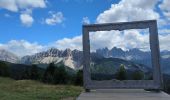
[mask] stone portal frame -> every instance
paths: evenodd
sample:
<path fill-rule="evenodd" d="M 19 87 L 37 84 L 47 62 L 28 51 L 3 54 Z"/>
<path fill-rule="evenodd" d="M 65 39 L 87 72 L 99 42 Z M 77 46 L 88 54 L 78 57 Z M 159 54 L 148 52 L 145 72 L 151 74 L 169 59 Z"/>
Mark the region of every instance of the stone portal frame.
<path fill-rule="evenodd" d="M 96 24 L 84 25 L 83 26 L 83 30 L 82 28 L 83 34 L 83 75 L 84 87 L 87 91 L 91 89 L 116 89 L 120 88 L 139 89 L 150 89 L 159 90 L 163 88 L 163 84 L 162 79 L 160 64 L 160 53 L 158 36 L 157 25 L 157 21 L 155 20 L 146 20 L 144 21 L 125 22 L 113 23 Z M 147 29 L 145 28 L 149 28 L 149 37 L 151 53 L 151 57 L 153 73 L 153 80 L 127 80 L 119 81 L 107 80 L 99 81 L 95 80 L 91 80 L 90 69 L 90 45 L 89 32 L 101 31 L 105 31 L 118 30 L 120 31 L 128 29 Z"/>

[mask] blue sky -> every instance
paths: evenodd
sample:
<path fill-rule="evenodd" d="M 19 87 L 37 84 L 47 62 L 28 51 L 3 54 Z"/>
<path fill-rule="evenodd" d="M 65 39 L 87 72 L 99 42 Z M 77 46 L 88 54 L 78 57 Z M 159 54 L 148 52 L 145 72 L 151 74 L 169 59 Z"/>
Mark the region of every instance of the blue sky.
<path fill-rule="evenodd" d="M 82 35 L 82 24 L 100 23 L 121 22 L 143 20 L 147 20 L 156 19 L 158 22 L 159 33 L 161 48 L 163 50 L 170 50 L 169 42 L 170 34 L 170 24 L 169 26 L 170 18 L 170 0 L 35 0 L 0 0 L 0 49 L 6 49 L 18 55 L 22 56 L 31 54 L 39 52 L 49 48 L 50 47 L 55 47 L 61 49 L 69 48 L 74 49 L 82 49 L 81 33 Z M 141 35 L 139 31 L 133 30 L 124 33 L 127 33 L 123 36 L 120 34 L 113 34 L 114 32 L 110 33 L 110 35 L 105 35 L 109 32 L 100 33 L 103 35 L 100 38 L 98 34 L 101 32 L 99 32 L 90 36 L 97 39 L 93 41 L 95 45 L 97 43 L 102 43 L 102 45 L 92 47 L 100 48 L 106 46 L 112 48 L 109 43 L 113 43 L 113 46 L 117 46 L 121 48 L 127 49 L 126 47 L 138 48 L 139 42 L 141 46 L 144 46 L 146 39 L 147 35 Z M 123 42 L 125 39 L 129 42 L 120 45 L 117 41 Z M 118 36 L 117 40 L 110 39 Z M 123 37 L 122 41 L 118 39 L 119 37 Z M 128 38 L 129 36 L 135 39 L 129 39 Z M 133 35 L 128 33 L 134 33 Z"/>
<path fill-rule="evenodd" d="M 93 1 L 83 0 L 49 0 L 46 4 L 47 8 L 38 8 L 33 10 L 32 12 L 32 16 L 34 19 L 34 21 L 31 26 L 27 27 L 22 24 L 19 17 L 20 17 L 20 13 L 11 12 L 11 11 L 5 9 L 1 9 L 0 12 L 1 13 L 0 20 L 0 33 L 2 38 L 0 40 L 1 43 L 5 43 L 13 39 L 14 40 L 19 40 L 23 39 L 29 41 L 29 42 L 33 42 L 37 41 L 41 44 L 46 44 L 50 42 L 52 42 L 65 37 L 73 37 L 81 34 L 82 22 L 83 17 L 87 17 L 90 19 L 91 23 L 95 23 L 96 17 L 106 9 L 108 9 L 111 5 L 114 2 L 110 0 L 101 0 L 99 3 L 97 0 Z M 43 19 L 47 18 L 50 16 L 49 12 L 51 11 L 55 12 L 53 13 L 62 12 L 64 18 L 62 22 L 58 24 L 54 25 L 50 25 L 43 23 Z M 6 17 L 5 14 L 7 14 L 11 17 Z"/>

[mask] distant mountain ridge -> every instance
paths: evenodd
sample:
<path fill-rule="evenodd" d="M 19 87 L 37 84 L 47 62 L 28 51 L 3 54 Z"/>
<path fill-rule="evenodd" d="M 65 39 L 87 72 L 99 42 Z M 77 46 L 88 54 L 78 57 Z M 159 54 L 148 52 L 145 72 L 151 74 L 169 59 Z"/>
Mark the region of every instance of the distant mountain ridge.
<path fill-rule="evenodd" d="M 83 64 L 83 52 L 78 50 L 64 49 L 66 50 L 60 50 L 56 48 L 51 48 L 49 50 L 37 53 L 33 55 L 25 56 L 21 58 L 20 58 L 9 52 L 4 50 L 0 50 L 0 60 L 6 61 L 14 63 L 29 64 L 48 64 L 52 62 L 53 62 L 56 64 L 60 62 L 73 69 L 81 69 Z M 118 58 L 138 63 L 147 65 L 147 66 L 151 67 L 151 53 L 148 51 L 142 51 L 136 48 L 125 51 L 120 48 L 113 47 L 112 49 L 105 48 L 97 49 L 96 52 L 91 53 L 91 60 L 93 61 L 97 58 L 103 58 L 101 57 L 108 58 Z M 170 51 L 163 51 L 159 54 L 161 54 L 161 66 L 164 73 L 170 73 Z"/>
<path fill-rule="evenodd" d="M 108 48 L 97 49 L 96 52 L 97 54 L 101 55 L 106 58 L 112 57 L 113 59 L 113 57 L 116 58 L 120 58 L 128 60 L 135 59 L 145 59 L 150 57 L 151 55 L 149 51 L 147 52 L 142 51 L 136 48 L 125 51 L 124 51 L 120 48 L 113 47 L 110 51 Z M 170 55 L 170 52 L 169 53 Z"/>
<path fill-rule="evenodd" d="M 140 64 L 125 60 L 118 58 L 104 58 L 100 59 L 96 59 L 92 64 L 91 62 L 90 72 L 91 70 L 92 79 L 98 79 L 96 80 L 105 79 L 103 80 L 108 79 L 112 79 L 117 77 L 115 77 L 121 65 L 123 65 L 126 70 L 126 77 L 129 79 L 133 79 L 133 73 L 137 72 L 141 72 L 143 73 L 145 77 L 144 79 L 150 79 L 152 76 L 152 69 L 147 66 L 143 64 Z"/>
<path fill-rule="evenodd" d="M 0 49 L 0 60 L 3 61 L 7 61 L 13 63 L 18 63 L 20 59 L 18 56 L 6 50 L 2 49 Z"/>
<path fill-rule="evenodd" d="M 106 58 L 112 57 L 113 59 L 113 57 L 116 58 L 120 58 L 125 60 L 132 61 L 137 63 L 144 64 L 150 67 L 150 68 L 152 67 L 151 60 L 151 52 L 149 51 L 142 51 L 136 48 L 125 51 L 124 52 L 121 48 L 117 48 L 115 47 L 110 50 L 108 48 L 104 48 L 98 49 L 96 51 L 97 54 L 102 56 Z M 160 60 L 162 71 L 167 74 L 170 74 L 170 51 L 161 51 L 160 54 L 160 58 L 161 56 Z"/>

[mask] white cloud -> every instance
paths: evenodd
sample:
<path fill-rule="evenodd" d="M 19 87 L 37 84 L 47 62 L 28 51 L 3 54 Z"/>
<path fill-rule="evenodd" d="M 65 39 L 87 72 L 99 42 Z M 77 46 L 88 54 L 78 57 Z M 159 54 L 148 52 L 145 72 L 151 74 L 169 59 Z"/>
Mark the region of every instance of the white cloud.
<path fill-rule="evenodd" d="M 0 0 L 0 8 L 3 8 L 9 10 L 13 12 L 18 12 L 20 10 L 31 8 L 45 8 L 46 6 L 45 0 Z"/>
<path fill-rule="evenodd" d="M 136 8 L 149 9 L 153 9 L 157 3 L 159 1 L 157 0 L 134 0 L 136 1 L 132 0 L 123 0 L 119 3 L 122 4 L 125 6 L 126 9 L 126 6 L 132 6 Z"/>
<path fill-rule="evenodd" d="M 88 17 L 83 17 L 82 22 L 84 24 L 90 24 L 90 21 Z"/>
<path fill-rule="evenodd" d="M 24 24 L 25 26 L 29 26 L 27 27 L 31 26 L 34 21 L 34 20 L 31 15 L 24 13 L 20 15 L 20 19 L 23 25 Z"/>
<path fill-rule="evenodd" d="M 162 4 L 159 5 L 159 6 L 163 12 L 164 16 L 166 16 L 169 21 L 170 19 L 170 0 L 163 0 Z"/>
<path fill-rule="evenodd" d="M 62 13 L 63 12 L 56 12 L 58 13 L 53 12 L 49 12 L 50 16 L 50 17 L 45 19 L 45 23 L 49 25 L 54 25 L 62 23 L 64 20 L 65 19 Z"/>
<path fill-rule="evenodd" d="M 31 43 L 25 40 L 12 40 L 7 43 L 5 44 L 0 44 L 0 48 L 3 49 L 5 49 L 11 52 L 12 52 L 17 55 L 22 57 L 23 56 L 28 55 L 32 55 L 33 54 L 41 51 L 44 50 L 44 46 L 40 45 L 39 44 L 35 42 L 36 43 Z"/>
<path fill-rule="evenodd" d="M 158 32 L 158 33 L 163 34 L 170 34 L 170 29 L 160 29 Z"/>
<path fill-rule="evenodd" d="M 33 9 L 36 8 L 45 8 L 46 6 L 46 2 L 48 1 L 44 0 L 0 0 L 0 8 L 6 9 L 13 12 L 19 12 L 21 13 L 20 18 L 21 22 L 26 26 L 31 26 L 34 21 L 33 17 L 31 16 L 32 12 Z"/>
<path fill-rule="evenodd" d="M 158 25 L 159 29 L 161 27 L 163 27 L 169 24 L 167 20 L 163 19 L 159 18 L 161 19 L 158 19 Z"/>
<path fill-rule="evenodd" d="M 74 49 L 82 50 L 82 36 L 75 36 L 77 37 L 69 38 L 65 38 L 57 41 L 52 45 L 55 47 L 63 50 L 67 48 L 69 48 L 73 50 Z"/>
<path fill-rule="evenodd" d="M 146 0 L 123 0 L 121 1 L 117 4 L 112 4 L 110 9 L 106 10 L 98 16 L 96 21 L 98 22 L 96 23 L 104 23 L 115 22 L 130 21 L 147 20 L 153 19 L 157 19 L 159 18 L 159 14 L 158 13 L 154 11 L 154 7 L 157 2 L 157 0 L 148 0 L 150 1 Z"/>
<path fill-rule="evenodd" d="M 121 49 L 126 50 L 134 48 L 138 48 L 142 50 L 147 50 L 149 49 L 148 45 L 149 47 L 149 38 L 148 34 L 142 34 L 138 31 L 140 30 L 130 30 L 120 31 L 116 31 L 112 30 L 114 31 L 104 31 L 94 32 L 90 34 L 90 40 L 91 49 L 94 50 L 101 48 L 108 47 L 110 49 L 114 47 L 123 48 Z"/>
<path fill-rule="evenodd" d="M 121 48 L 124 50 L 126 50 L 134 48 L 138 48 L 144 51 L 150 50 L 149 49 L 149 35 L 145 33 L 141 34 L 142 33 L 139 33 L 144 31 L 136 30 L 126 30 L 121 32 L 119 31 L 103 31 L 90 33 L 90 46 L 92 51 L 97 50 L 95 49 L 107 47 L 110 49 L 113 47 L 116 47 Z M 31 43 L 25 40 L 12 40 L 7 43 L 3 44 L 0 44 L 0 49 L 5 49 L 12 52 L 17 55 L 21 56 L 30 55 L 46 50 L 51 47 L 55 47 L 62 50 L 69 48 L 73 50 L 75 49 L 82 50 L 82 35 L 71 38 L 65 38 L 57 41 L 51 44 L 43 45 L 41 45 L 35 42 L 33 43 Z M 170 42 L 169 37 L 170 39 L 170 34 L 165 34 L 163 35 L 159 35 L 160 47 L 161 50 L 170 50 Z"/>
<path fill-rule="evenodd" d="M 116 4 L 112 4 L 110 9 L 106 10 L 97 17 L 96 22 L 99 23 L 107 23 L 114 22 L 127 21 L 131 21 L 146 20 L 157 19 L 158 21 L 158 25 L 163 26 L 161 25 L 166 25 L 167 23 L 164 19 L 160 19 L 160 17 L 159 13 L 154 10 L 155 8 L 156 3 L 157 5 L 158 0 L 123 0 Z M 133 48 L 138 48 L 145 51 L 145 50 L 149 50 L 149 35 L 145 33 L 150 33 L 147 31 L 145 32 L 144 30 L 143 32 L 140 30 L 126 30 L 122 32 L 124 33 L 117 31 L 111 31 L 105 32 L 107 31 L 100 32 L 96 32 L 90 33 L 91 49 L 94 50 L 98 48 L 102 48 L 107 47 L 110 49 L 115 46 L 121 48 L 125 50 Z M 82 50 L 82 35 L 71 38 L 66 38 L 56 41 L 55 45 L 59 48 L 66 49 L 64 48 L 69 48 Z M 166 34 L 161 34 L 159 35 L 160 39 L 160 49 L 163 50 L 170 50 L 170 46 L 169 41 L 170 35 Z M 166 29 L 158 31 L 161 33 L 169 33 L 169 30 L 164 30 Z"/>
<path fill-rule="evenodd" d="M 19 11 L 18 10 L 18 8 L 16 4 L 16 0 L 0 0 L 0 8 L 2 8 L 15 12 Z"/>
<path fill-rule="evenodd" d="M 139 48 L 143 50 L 149 49 L 147 45 L 148 45 L 149 41 L 149 37 L 148 34 L 140 34 L 138 31 L 134 30 L 127 30 L 129 31 L 124 31 L 123 33 L 119 31 L 109 31 L 91 32 L 90 35 L 90 41 L 91 49 L 94 50 L 100 48 L 108 47 L 110 49 L 116 46 L 117 47 L 121 48 L 125 50 L 133 48 Z M 68 48 L 82 50 L 82 36 L 77 36 L 73 38 L 66 38 L 56 41 L 54 45 L 56 45 L 56 47 L 60 49 L 64 49 Z"/>
<path fill-rule="evenodd" d="M 162 4 L 159 5 L 159 7 L 163 10 L 170 11 L 169 5 L 170 7 L 170 1 L 168 0 L 161 0 L 163 1 Z"/>
<path fill-rule="evenodd" d="M 90 46 L 92 51 L 97 50 L 95 49 L 107 47 L 110 49 L 114 47 L 122 48 L 124 50 L 132 49 L 133 48 L 137 48 L 144 51 L 150 50 L 149 43 L 149 34 L 148 30 L 127 30 L 123 31 L 104 31 L 94 32 L 90 32 Z M 82 35 L 71 38 L 65 38 L 57 41 L 52 45 L 55 47 L 63 50 L 67 48 L 82 50 Z M 161 50 L 170 50 L 170 42 L 169 37 L 170 39 L 170 34 L 165 34 L 163 35 L 159 35 L 160 47 Z"/>
<path fill-rule="evenodd" d="M 160 41 L 159 39 L 160 45 L 160 49 L 163 50 L 169 50 L 170 52 L 170 34 L 165 34 L 167 35 L 159 35 Z"/>
<path fill-rule="evenodd" d="M 16 0 L 16 2 L 19 8 L 24 8 L 22 9 L 31 8 L 45 8 L 46 6 L 45 0 Z"/>

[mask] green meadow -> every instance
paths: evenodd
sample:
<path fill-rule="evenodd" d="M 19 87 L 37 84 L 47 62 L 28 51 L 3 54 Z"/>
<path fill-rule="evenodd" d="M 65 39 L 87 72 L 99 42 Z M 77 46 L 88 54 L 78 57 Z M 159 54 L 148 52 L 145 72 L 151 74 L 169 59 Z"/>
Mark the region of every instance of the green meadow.
<path fill-rule="evenodd" d="M 79 86 L 67 85 L 55 85 L 45 84 L 41 82 L 37 81 L 29 80 L 16 80 L 9 78 L 0 77 L 0 100 L 75 100 L 78 95 L 83 91 L 83 88 Z"/>

